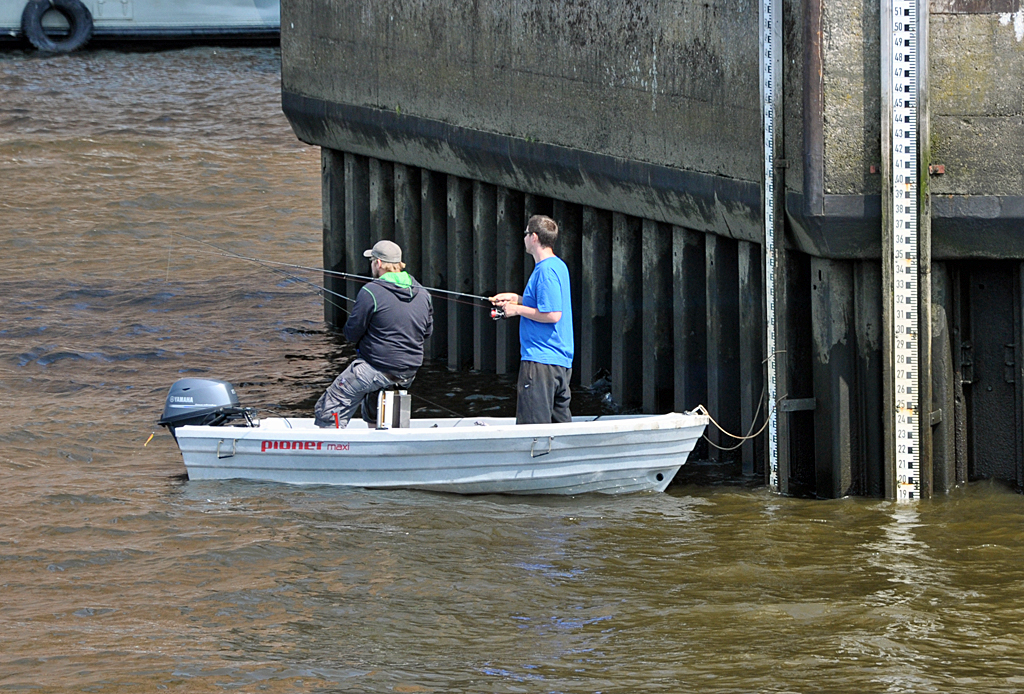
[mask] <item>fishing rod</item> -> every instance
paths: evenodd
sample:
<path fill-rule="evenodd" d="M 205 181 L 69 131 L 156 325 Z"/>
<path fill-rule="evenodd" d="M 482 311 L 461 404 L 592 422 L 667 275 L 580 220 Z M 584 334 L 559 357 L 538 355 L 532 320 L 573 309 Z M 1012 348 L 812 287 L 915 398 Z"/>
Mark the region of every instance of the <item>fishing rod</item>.
<path fill-rule="evenodd" d="M 354 279 L 372 281 L 377 278 L 368 276 L 294 264 L 249 257 L 221 247 L 208 241 L 191 237 L 177 232 L 171 232 L 184 238 L 210 246 L 232 258 L 254 262 L 270 269 L 269 265 L 273 265 L 311 272 L 321 273 L 346 279 Z M 471 294 L 438 288 L 423 286 L 425 290 L 431 293 L 438 293 L 480 300 L 489 301 L 489 297 Z"/>
<path fill-rule="evenodd" d="M 345 313 L 350 315 L 350 311 L 330 300 L 325 294 L 330 294 L 355 303 L 354 299 L 291 273 L 269 266 L 272 261 L 267 261 L 260 259 L 252 258 L 228 251 L 217 253 L 199 250 L 198 253 L 233 259 L 244 260 L 255 263 L 268 270 L 279 274 L 289 279 L 309 285 L 318 290 L 318 294 L 324 297 L 325 301 Z M 504 308 L 494 306 L 491 310 L 491 319 L 496 320 L 506 318 Z M 445 297 L 439 297 L 448 301 L 479 308 L 478 304 Z M 311 271 L 322 272 L 317 268 L 305 268 Z M 303 266 L 296 266 L 288 264 L 283 264 L 293 267 L 303 268 Z M 430 292 L 429 288 L 423 287 L 426 291 Z M 364 278 L 370 281 L 374 278 Z"/>

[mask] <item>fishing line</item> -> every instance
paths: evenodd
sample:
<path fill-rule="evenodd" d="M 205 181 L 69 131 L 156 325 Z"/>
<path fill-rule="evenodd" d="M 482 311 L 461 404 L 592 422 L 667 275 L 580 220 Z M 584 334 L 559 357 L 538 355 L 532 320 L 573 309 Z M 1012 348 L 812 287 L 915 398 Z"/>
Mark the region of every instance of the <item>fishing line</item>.
<path fill-rule="evenodd" d="M 410 391 L 410 395 L 415 398 L 422 400 L 428 404 L 446 411 L 459 417 L 462 419 L 466 419 L 466 416 L 462 414 L 444 406 L 438 403 L 432 401 L 416 393 Z"/>
<path fill-rule="evenodd" d="M 356 301 L 351 298 L 293 274 L 284 272 L 284 271 L 268 267 L 267 269 L 282 275 L 289 279 L 309 285 L 316 289 L 318 294 L 323 297 L 324 301 L 345 313 L 350 315 L 350 311 L 331 300 L 326 294 L 332 295 L 353 303 Z"/>
<path fill-rule="evenodd" d="M 240 255 L 206 240 L 194 238 L 177 232 L 170 232 L 176 235 L 190 240 L 210 246 L 221 252 L 215 255 L 225 257 L 244 260 L 256 263 L 269 271 L 279 274 L 291 280 L 310 285 L 317 290 L 318 295 L 322 296 L 324 301 L 345 313 L 350 315 L 350 311 L 331 300 L 327 294 L 355 303 L 354 299 L 293 274 L 270 266 L 267 262 L 261 260 Z"/>

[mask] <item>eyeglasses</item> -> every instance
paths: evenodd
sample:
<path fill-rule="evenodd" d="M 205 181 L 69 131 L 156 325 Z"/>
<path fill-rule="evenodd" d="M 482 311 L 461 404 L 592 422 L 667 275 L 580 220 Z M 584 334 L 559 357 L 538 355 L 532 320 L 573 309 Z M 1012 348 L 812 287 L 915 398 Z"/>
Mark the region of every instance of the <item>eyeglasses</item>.
<path fill-rule="evenodd" d="M 533 233 L 535 233 L 528 230 L 526 230 L 524 234 L 524 238 L 527 237 Z"/>

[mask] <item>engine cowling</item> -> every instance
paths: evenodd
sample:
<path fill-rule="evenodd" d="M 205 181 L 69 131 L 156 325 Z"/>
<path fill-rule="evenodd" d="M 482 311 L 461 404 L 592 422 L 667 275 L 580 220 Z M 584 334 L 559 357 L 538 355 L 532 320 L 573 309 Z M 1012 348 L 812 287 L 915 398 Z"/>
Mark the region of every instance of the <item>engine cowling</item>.
<path fill-rule="evenodd" d="M 171 386 L 166 399 L 162 418 L 158 421 L 159 425 L 167 427 L 173 436 L 176 426 L 201 425 L 218 426 L 243 417 L 251 427 L 255 418 L 255 411 L 251 408 L 242 408 L 234 386 L 227 382 L 213 379 L 183 378 L 177 381 Z"/>

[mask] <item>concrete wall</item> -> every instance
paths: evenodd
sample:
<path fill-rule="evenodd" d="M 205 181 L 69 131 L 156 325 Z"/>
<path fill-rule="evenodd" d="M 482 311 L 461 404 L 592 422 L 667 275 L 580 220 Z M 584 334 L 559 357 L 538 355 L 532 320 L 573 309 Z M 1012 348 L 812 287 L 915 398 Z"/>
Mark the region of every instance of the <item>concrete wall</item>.
<path fill-rule="evenodd" d="M 946 174 L 933 178 L 932 187 L 934 194 L 1017 196 L 1024 194 L 1024 12 L 1015 13 L 959 14 L 934 14 L 931 21 L 931 41 L 933 56 L 931 63 L 932 161 L 946 165 Z"/>
<path fill-rule="evenodd" d="M 715 0 L 700 3 L 635 0 L 482 0 L 478 2 L 399 0 L 294 0 L 283 3 L 282 42 L 284 103 L 301 137 L 328 147 L 398 161 L 525 191 L 751 240 L 759 239 L 760 121 L 758 69 L 758 6 L 755 0 Z M 336 107 L 332 113 L 318 111 L 325 103 Z"/>
<path fill-rule="evenodd" d="M 840 0 L 822 2 L 823 45 L 824 139 L 824 194 L 849 195 L 880 194 L 880 174 L 870 174 L 870 165 L 881 166 L 880 139 L 881 103 L 879 85 L 880 81 L 879 0 Z"/>
<path fill-rule="evenodd" d="M 284 105 L 300 137 L 316 144 L 747 241 L 760 240 L 760 164 L 757 3 L 753 0 L 702 2 L 579 0 L 482 0 L 476 3 L 406 0 L 284 0 L 282 33 Z M 811 255 L 836 259 L 880 257 L 880 0 L 787 0 L 784 4 L 786 205 L 793 224 L 789 244 Z M 932 161 L 945 166 L 945 174 L 932 177 L 935 257 L 1024 258 L 1024 41 L 1024 20 L 1018 0 L 933 0 L 929 41 Z"/>
<path fill-rule="evenodd" d="M 929 177 L 933 200 L 933 258 L 1024 258 L 1024 143 L 1024 17 L 1018 0 L 931 0 L 929 24 L 928 63 L 931 162 L 943 165 L 946 172 Z M 881 135 L 879 0 L 804 0 L 799 9 L 805 26 L 804 39 L 797 47 L 804 60 L 802 101 L 813 106 L 802 113 L 802 160 L 813 168 L 804 179 L 803 197 L 790 199 L 789 206 L 796 222 L 793 241 L 797 247 L 813 255 L 835 258 L 879 257 Z M 816 14 L 820 17 L 820 32 L 806 31 Z M 787 149 L 797 145 L 793 138 L 787 138 Z"/>
<path fill-rule="evenodd" d="M 284 88 L 341 103 L 373 107 L 523 139 L 634 160 L 752 180 L 759 179 L 759 131 L 756 2 L 752 0 L 718 0 L 708 3 L 673 3 L 642 0 L 583 2 L 496 0 L 474 3 L 452 0 L 368 0 L 357 2 L 286 3 L 288 26 L 284 48 Z M 332 69 L 320 72 L 314 66 L 327 64 Z"/>
<path fill-rule="evenodd" d="M 930 20 L 929 63 L 932 161 L 946 166 L 946 173 L 931 180 L 933 194 L 944 195 L 1020 196 L 1024 191 L 1024 15 L 1020 13 L 960 13 L 956 0 L 934 0 Z M 881 163 L 880 140 L 879 0 L 833 0 L 823 3 L 824 185 L 825 194 L 878 194 L 880 177 L 869 170 Z"/>

